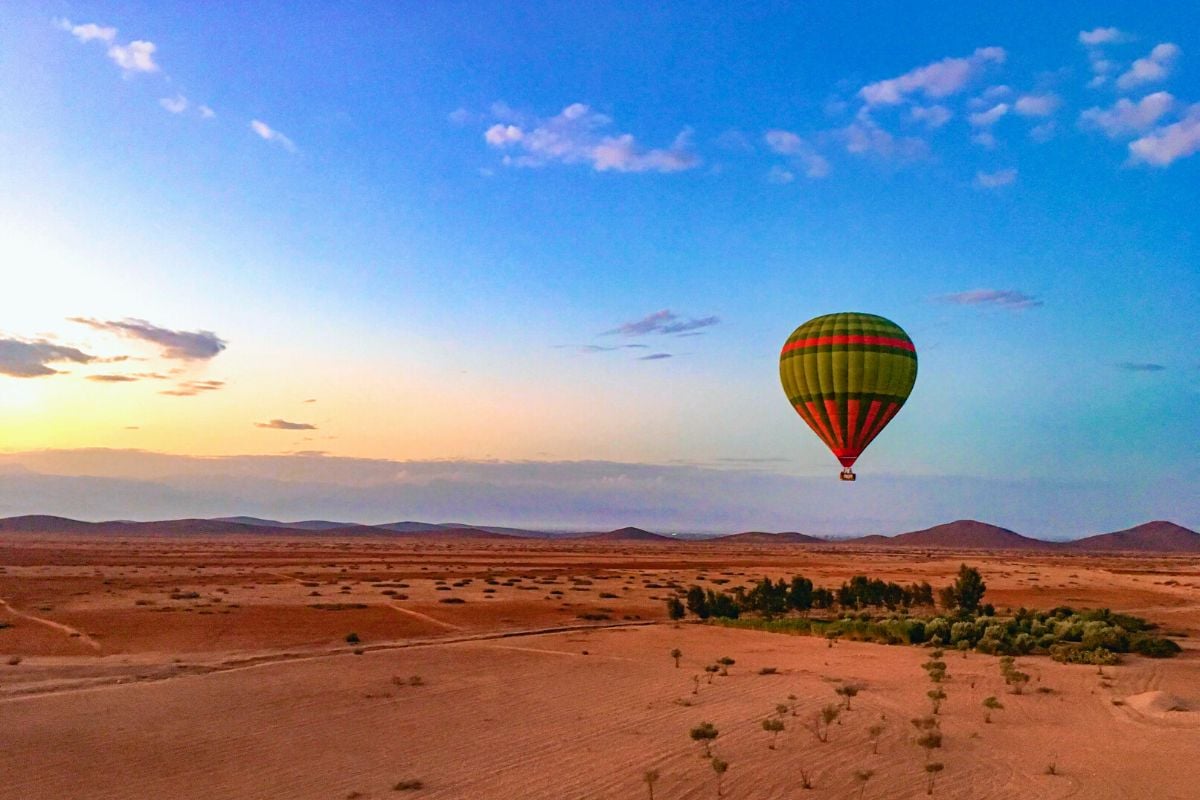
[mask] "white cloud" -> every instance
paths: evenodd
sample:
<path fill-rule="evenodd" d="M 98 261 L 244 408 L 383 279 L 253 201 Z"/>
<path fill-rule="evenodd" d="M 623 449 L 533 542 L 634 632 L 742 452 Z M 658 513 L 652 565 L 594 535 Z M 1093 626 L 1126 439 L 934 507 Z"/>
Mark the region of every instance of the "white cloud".
<path fill-rule="evenodd" d="M 1013 168 L 1008 168 L 989 173 L 980 171 L 976 173 L 975 183 L 977 187 L 987 189 L 997 188 L 1009 185 L 1015 182 L 1018 174 L 1017 170 Z"/>
<path fill-rule="evenodd" d="M 68 20 L 59 20 L 58 25 L 73 34 L 80 42 L 85 43 L 95 40 L 112 43 L 116 37 L 117 29 L 112 27 L 102 26 L 92 23 L 72 26 Z"/>
<path fill-rule="evenodd" d="M 945 106 L 939 105 L 925 106 L 913 106 L 909 112 L 909 119 L 914 122 L 921 123 L 931 130 L 939 128 L 946 124 L 954 115 Z"/>
<path fill-rule="evenodd" d="M 691 150 L 691 129 L 685 129 L 678 134 L 669 147 L 649 149 L 640 146 L 632 134 L 622 133 L 611 135 L 602 131 L 613 123 L 610 118 L 581 103 L 574 103 L 564 108 L 558 115 L 522 127 L 504 120 L 489 127 L 484 134 L 485 141 L 492 146 L 505 151 L 504 163 L 524 167 L 540 167 L 552 162 L 567 164 L 588 163 L 597 171 L 634 172 L 678 172 L 699 166 L 700 160 Z M 492 111 L 498 116 L 518 120 L 520 116 L 502 104 L 495 104 Z"/>
<path fill-rule="evenodd" d="M 1090 31 L 1081 31 L 1078 35 L 1078 39 L 1080 43 L 1091 46 L 1120 42 L 1126 39 L 1126 35 L 1118 29 L 1114 27 L 1098 27 Z"/>
<path fill-rule="evenodd" d="M 1050 140 L 1057 133 L 1057 124 L 1053 119 L 1044 123 L 1035 126 L 1029 131 L 1030 138 L 1037 142 L 1042 143 Z"/>
<path fill-rule="evenodd" d="M 1191 105 L 1184 119 L 1171 125 L 1158 128 L 1151 133 L 1130 143 L 1129 148 L 1131 161 L 1145 163 L 1155 166 L 1165 167 L 1177 159 L 1189 156 L 1200 151 L 1200 103 Z"/>
<path fill-rule="evenodd" d="M 977 127 L 989 127 L 1008 113 L 1010 106 L 1005 103 L 998 103 L 987 111 L 974 113 L 969 116 L 969 121 L 972 126 Z"/>
<path fill-rule="evenodd" d="M 971 136 L 971 141 L 974 143 L 989 149 L 995 148 L 997 141 L 990 129 L 985 129 L 977 132 Z"/>
<path fill-rule="evenodd" d="M 1025 95 L 1017 99 L 1013 109 L 1022 116 L 1044 117 L 1051 115 L 1061 103 L 1060 97 L 1051 93 L 1036 95 Z"/>
<path fill-rule="evenodd" d="M 1117 80 L 1118 89 L 1126 90 L 1144 84 L 1162 80 L 1169 74 L 1172 64 L 1179 56 L 1181 52 L 1180 48 L 1172 43 L 1162 43 L 1155 46 L 1147 57 L 1135 61 L 1127 72 L 1123 73 Z"/>
<path fill-rule="evenodd" d="M 174 97 L 160 98 L 159 103 L 164 109 L 173 114 L 180 114 L 187 110 L 189 106 L 189 101 L 182 94 L 178 94 Z"/>
<path fill-rule="evenodd" d="M 1045 305 L 1040 299 L 1018 290 L 1002 290 L 986 288 L 982 288 L 940 296 L 939 301 L 956 305 L 965 305 L 983 307 L 994 307 L 1012 310 L 1024 310 Z"/>
<path fill-rule="evenodd" d="M 257 119 L 251 121 L 249 126 L 253 132 L 266 141 L 276 143 L 280 145 L 290 152 L 295 152 L 296 148 L 292 140 L 280 132 L 273 129 L 265 123 Z"/>
<path fill-rule="evenodd" d="M 155 44 L 148 41 L 136 40 L 124 45 L 113 44 L 108 51 L 108 56 L 119 66 L 127 72 L 155 72 L 159 70 L 159 66 L 153 61 L 153 55 L 157 48 Z"/>
<path fill-rule="evenodd" d="M 495 124 L 488 129 L 485 133 L 485 139 L 487 143 L 496 146 L 502 146 L 508 143 L 520 141 L 523 136 L 522 130 L 518 127 L 514 125 Z"/>
<path fill-rule="evenodd" d="M 774 184 L 787 184 L 793 182 L 795 178 L 794 173 L 781 166 L 776 165 L 771 167 L 767 174 L 767 181 Z"/>
<path fill-rule="evenodd" d="M 864 107 L 859 113 L 855 122 L 838 131 L 845 144 L 847 152 L 858 155 L 873 155 L 885 158 L 917 159 L 927 155 L 928 147 L 924 140 L 913 137 L 897 138 L 877 124 Z"/>
<path fill-rule="evenodd" d="M 859 89 L 858 96 L 869 105 L 894 105 L 906 100 L 908 96 L 919 92 L 928 98 L 941 98 L 957 93 L 967 84 L 969 80 L 989 63 L 1003 63 L 1006 57 L 1005 51 L 999 47 L 978 48 L 970 57 L 948 58 L 915 69 L 900 76 L 869 84 Z"/>
<path fill-rule="evenodd" d="M 475 116 L 465 108 L 461 107 L 446 115 L 449 121 L 457 125 L 463 125 L 471 121 Z"/>
<path fill-rule="evenodd" d="M 54 24 L 61 29 L 69 32 L 82 43 L 97 41 L 108 45 L 107 56 L 128 73 L 139 72 L 155 72 L 160 69 L 152 57 L 157 48 L 154 43 L 142 40 L 135 40 L 123 45 L 116 43 L 117 28 L 90 23 L 75 26 L 68 19 L 56 19 Z"/>
<path fill-rule="evenodd" d="M 200 105 L 197 109 L 201 117 L 205 119 L 210 119 L 215 117 L 216 113 L 213 109 L 206 105 Z"/>
<path fill-rule="evenodd" d="M 815 179 L 826 177 L 830 171 L 830 166 L 827 160 L 817 152 L 806 140 L 794 133 L 784 130 L 775 129 L 765 133 L 764 140 L 773 152 L 791 158 L 795 165 L 803 169 L 806 177 Z M 780 172 L 773 171 L 767 176 L 774 182 L 789 182 L 794 176 L 792 172 L 778 167 Z M 786 181 L 773 180 L 772 176 L 779 177 L 786 173 L 789 177 Z"/>
<path fill-rule="evenodd" d="M 1083 111 L 1080 116 L 1081 125 L 1099 128 L 1111 138 L 1140 133 L 1147 131 L 1155 125 L 1161 117 L 1170 111 L 1175 105 L 1175 98 L 1168 92 L 1157 92 L 1144 97 L 1135 103 L 1125 98 L 1118 99 L 1112 107 L 1105 109 L 1094 107 Z"/>

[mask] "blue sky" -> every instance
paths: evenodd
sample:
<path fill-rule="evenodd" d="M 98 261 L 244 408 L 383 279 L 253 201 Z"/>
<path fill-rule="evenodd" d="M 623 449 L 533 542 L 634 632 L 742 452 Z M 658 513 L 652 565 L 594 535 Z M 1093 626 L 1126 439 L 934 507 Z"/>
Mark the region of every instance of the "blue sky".
<path fill-rule="evenodd" d="M 850 6 L 677 4 L 648 12 L 641 4 L 363 4 L 331 11 L 325 4 L 15 3 L 0 8 L 0 254 L 5 267 L 0 314 L 0 434 L 9 453 L 106 447 L 200 457 L 321 451 L 327 459 L 602 462 L 758 471 L 764 479 L 831 476 L 837 464 L 785 403 L 775 372 L 779 345 L 796 325 L 818 314 L 851 309 L 883 314 L 904 326 L 917 345 L 922 367 L 911 402 L 859 462 L 859 491 L 869 498 L 871 473 L 897 480 L 1087 481 L 1132 502 L 1163 482 L 1200 477 L 1192 443 L 1198 439 L 1200 272 L 1196 211 L 1200 182 L 1200 9 L 1110 3 L 950 7 L 876 4 Z M 1166 498 L 1149 513 L 1200 522 L 1194 500 Z M 170 334 L 225 345 L 203 352 L 163 346 Z M 924 520 L 932 506 L 893 521 Z M 975 516 L 966 492 L 958 516 Z"/>

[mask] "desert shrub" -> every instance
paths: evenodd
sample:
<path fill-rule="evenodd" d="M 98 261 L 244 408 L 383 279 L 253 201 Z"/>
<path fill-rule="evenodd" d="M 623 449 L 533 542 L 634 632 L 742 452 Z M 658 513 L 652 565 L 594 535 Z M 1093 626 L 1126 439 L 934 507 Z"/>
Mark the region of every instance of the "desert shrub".
<path fill-rule="evenodd" d="M 456 597 L 449 597 L 445 598 L 441 598 L 438 602 L 444 604 L 463 604 L 466 602 L 464 599 Z"/>
<path fill-rule="evenodd" d="M 1171 657 L 1181 652 L 1180 646 L 1173 641 L 1164 638 L 1148 636 L 1141 636 L 1132 638 L 1131 651 L 1152 658 L 1164 658 Z"/>
<path fill-rule="evenodd" d="M 1087 648 L 1080 644 L 1074 643 L 1057 643 L 1050 648 L 1050 655 L 1056 661 L 1064 663 L 1102 665 L 1114 665 L 1119 663 L 1119 657 L 1111 651 L 1103 647 Z"/>
<path fill-rule="evenodd" d="M 362 642 L 359 636 L 356 632 L 350 632 L 345 638 L 346 643 L 355 644 Z"/>
<path fill-rule="evenodd" d="M 954 622 L 950 629 L 950 634 L 949 643 L 957 645 L 959 641 L 965 640 L 973 644 L 978 637 L 973 621 L 964 621 Z"/>
<path fill-rule="evenodd" d="M 392 787 L 394 791 L 412 791 L 424 788 L 424 784 L 423 781 L 416 779 L 406 779 L 398 782 Z"/>
<path fill-rule="evenodd" d="M 950 624 L 944 617 L 934 617 L 926 622 L 924 628 L 924 633 L 927 639 L 932 642 L 935 638 L 938 639 L 938 645 L 951 640 L 951 629 Z"/>
<path fill-rule="evenodd" d="M 763 666 L 758 672 L 759 675 L 773 675 L 778 673 L 778 669 L 775 667 L 769 667 Z"/>

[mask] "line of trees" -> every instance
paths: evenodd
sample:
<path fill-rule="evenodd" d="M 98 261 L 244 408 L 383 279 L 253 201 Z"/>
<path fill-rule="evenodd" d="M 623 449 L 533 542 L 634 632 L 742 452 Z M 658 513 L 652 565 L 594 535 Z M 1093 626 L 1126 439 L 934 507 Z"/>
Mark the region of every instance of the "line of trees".
<path fill-rule="evenodd" d="M 774 582 L 765 577 L 750 587 L 735 587 L 728 593 L 693 585 L 689 587 L 682 602 L 676 596 L 667 600 L 669 617 L 681 620 L 688 612 L 703 620 L 712 617 L 734 619 L 745 613 L 755 613 L 767 618 L 794 612 L 805 615 L 814 610 L 828 610 L 837 607 L 845 610 L 872 607 L 890 609 L 934 605 L 933 589 L 928 582 L 913 583 L 906 586 L 861 575 L 855 576 L 836 590 L 817 586 L 808 578 L 796 575 L 789 582 L 782 578 Z"/>

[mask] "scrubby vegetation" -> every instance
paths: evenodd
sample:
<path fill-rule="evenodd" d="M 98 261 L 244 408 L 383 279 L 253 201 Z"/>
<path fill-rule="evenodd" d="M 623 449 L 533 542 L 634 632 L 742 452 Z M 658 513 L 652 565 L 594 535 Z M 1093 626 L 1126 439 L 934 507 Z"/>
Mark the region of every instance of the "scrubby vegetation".
<path fill-rule="evenodd" d="M 953 647 L 965 655 L 969 650 L 996 655 L 1048 655 L 1061 662 L 1105 665 L 1117 663 L 1121 653 L 1135 653 L 1156 658 L 1169 657 L 1181 652 L 1175 641 L 1154 635 L 1154 625 L 1142 619 L 1104 609 L 1079 611 L 1065 606 L 1041 612 L 1024 608 L 999 614 L 990 604 L 982 603 L 987 586 L 976 569 L 963 564 L 954 583 L 937 591 L 941 614 L 915 614 L 914 609 L 936 610 L 933 588 L 926 582 L 903 585 L 858 575 L 834 589 L 816 586 L 804 576 L 795 576 L 789 581 L 765 578 L 749 587 L 739 586 L 726 593 L 693 585 L 683 592 L 685 611 L 701 619 L 732 627 L 828 638 L 830 646 L 840 639 L 888 644 L 926 644 L 936 647 Z M 678 618 L 679 597 L 667 600 L 672 618 Z"/>

